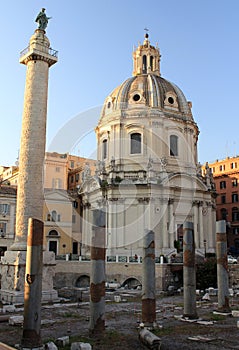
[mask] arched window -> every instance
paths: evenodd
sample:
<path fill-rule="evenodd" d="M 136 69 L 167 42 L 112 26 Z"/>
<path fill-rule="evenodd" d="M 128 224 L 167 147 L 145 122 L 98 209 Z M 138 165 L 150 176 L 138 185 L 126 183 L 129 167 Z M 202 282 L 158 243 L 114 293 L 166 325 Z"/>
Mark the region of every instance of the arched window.
<path fill-rule="evenodd" d="M 130 136 L 130 153 L 133 154 L 140 154 L 141 152 L 141 134 L 139 133 L 132 133 Z"/>
<path fill-rule="evenodd" d="M 143 55 L 143 66 L 142 73 L 145 74 L 147 73 L 147 59 L 146 55 Z"/>
<path fill-rule="evenodd" d="M 152 72 L 153 70 L 153 64 L 154 60 L 153 56 L 150 56 L 150 66 Z"/>
<path fill-rule="evenodd" d="M 52 230 L 50 231 L 49 231 L 48 235 L 51 236 L 58 236 L 58 232 L 56 230 Z"/>
<path fill-rule="evenodd" d="M 52 211 L 52 221 L 55 222 L 57 221 L 57 213 L 54 209 L 54 211 Z"/>
<path fill-rule="evenodd" d="M 178 137 L 175 135 L 170 135 L 170 155 L 173 156 L 178 156 Z"/>
<path fill-rule="evenodd" d="M 221 211 L 221 220 L 227 220 L 227 210 L 224 208 L 222 208 Z"/>
<path fill-rule="evenodd" d="M 102 147 L 102 158 L 103 160 L 107 158 L 107 140 L 105 140 L 107 139 L 103 140 Z"/>
<path fill-rule="evenodd" d="M 47 221 L 51 221 L 51 214 L 49 212 L 47 215 Z"/>

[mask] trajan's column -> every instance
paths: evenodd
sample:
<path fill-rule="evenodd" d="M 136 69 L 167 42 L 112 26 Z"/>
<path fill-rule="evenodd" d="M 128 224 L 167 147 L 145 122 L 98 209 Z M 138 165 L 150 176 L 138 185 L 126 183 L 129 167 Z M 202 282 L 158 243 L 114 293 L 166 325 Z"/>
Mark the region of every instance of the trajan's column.
<path fill-rule="evenodd" d="M 38 26 L 31 38 L 29 45 L 20 55 L 20 63 L 25 64 L 27 67 L 23 113 L 21 137 L 20 149 L 19 170 L 17 197 L 16 234 L 15 241 L 11 248 L 2 259 L 1 270 L 2 277 L 1 292 L 1 299 L 5 301 L 14 303 L 23 301 L 24 293 L 24 285 L 26 258 L 28 223 L 28 219 L 32 217 L 43 221 L 43 204 L 44 198 L 43 177 L 46 137 L 46 126 L 47 108 L 49 67 L 57 62 L 57 51 L 50 48 L 50 43 L 45 34 L 45 30 L 49 19 L 45 13 L 45 9 L 42 9 L 36 19 Z M 55 261 L 53 252 L 44 252 L 43 282 L 42 286 L 43 294 L 43 300 L 50 300 L 55 299 L 56 293 L 53 289 L 53 278 Z"/>

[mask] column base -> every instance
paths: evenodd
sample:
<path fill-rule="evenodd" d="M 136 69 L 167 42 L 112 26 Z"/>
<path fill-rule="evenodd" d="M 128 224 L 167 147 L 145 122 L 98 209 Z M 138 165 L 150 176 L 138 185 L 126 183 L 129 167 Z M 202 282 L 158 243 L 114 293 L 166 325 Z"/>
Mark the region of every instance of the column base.
<path fill-rule="evenodd" d="M 6 251 L 0 262 L 0 273 L 3 277 L 1 282 L 0 299 L 3 303 L 18 304 L 24 304 L 24 281 L 25 277 L 26 257 L 26 251 Z M 45 251 L 43 253 L 43 264 L 42 287 L 42 302 L 54 302 L 59 300 L 57 291 L 53 289 L 53 277 L 55 273 L 55 256 L 53 252 Z"/>

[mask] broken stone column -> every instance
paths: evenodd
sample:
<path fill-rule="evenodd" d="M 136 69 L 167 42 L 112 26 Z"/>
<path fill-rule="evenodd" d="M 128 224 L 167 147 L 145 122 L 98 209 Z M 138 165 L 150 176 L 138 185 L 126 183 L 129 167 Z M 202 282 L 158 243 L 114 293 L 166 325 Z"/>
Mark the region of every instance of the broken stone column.
<path fill-rule="evenodd" d="M 193 222 L 185 222 L 183 226 L 183 260 L 184 264 L 183 268 L 184 290 L 184 317 L 189 317 L 187 318 L 193 319 L 197 318 L 196 305 L 196 281 L 195 258 L 195 244 L 194 239 Z"/>
<path fill-rule="evenodd" d="M 21 342 L 21 347 L 30 349 L 42 347 L 41 330 L 41 307 L 42 285 L 43 254 L 43 238 L 44 226 L 43 222 L 37 219 L 29 218 L 27 244 L 26 267 L 25 278 L 24 301 L 24 313 L 23 334 Z"/>
<path fill-rule="evenodd" d="M 90 295 L 90 324 L 89 328 L 90 334 L 95 335 L 100 335 L 105 329 L 105 251 L 105 212 L 99 209 L 93 211 L 93 230 L 92 235 L 91 258 L 91 272 Z"/>
<path fill-rule="evenodd" d="M 147 348 L 152 349 L 160 349 L 161 347 L 161 339 L 157 336 L 148 330 L 149 329 L 144 328 L 139 331 L 139 338 L 141 342 L 147 346 Z"/>
<path fill-rule="evenodd" d="M 143 271 L 142 282 L 142 321 L 146 327 L 153 327 L 156 320 L 156 311 L 155 288 L 155 249 L 154 232 L 146 230 L 144 238 L 144 254 L 142 262 Z"/>
<path fill-rule="evenodd" d="M 230 312 L 229 299 L 229 289 L 228 272 L 227 249 L 226 225 L 225 220 L 221 220 L 216 222 L 216 243 L 217 265 L 217 273 L 218 295 L 218 310 L 222 312 Z"/>

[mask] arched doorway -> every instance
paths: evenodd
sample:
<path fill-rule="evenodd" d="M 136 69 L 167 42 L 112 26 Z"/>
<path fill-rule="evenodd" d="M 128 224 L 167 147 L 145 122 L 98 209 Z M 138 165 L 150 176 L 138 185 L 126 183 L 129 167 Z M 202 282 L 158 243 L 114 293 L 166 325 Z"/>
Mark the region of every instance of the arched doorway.
<path fill-rule="evenodd" d="M 135 289 L 140 288 L 142 287 L 142 283 L 137 279 L 133 277 L 130 277 L 132 278 L 128 278 L 127 281 L 126 279 L 122 285 L 124 287 L 128 289 Z"/>
<path fill-rule="evenodd" d="M 78 278 L 75 283 L 75 287 L 80 288 L 86 288 L 90 286 L 90 277 L 86 275 L 83 275 L 79 277 Z"/>

